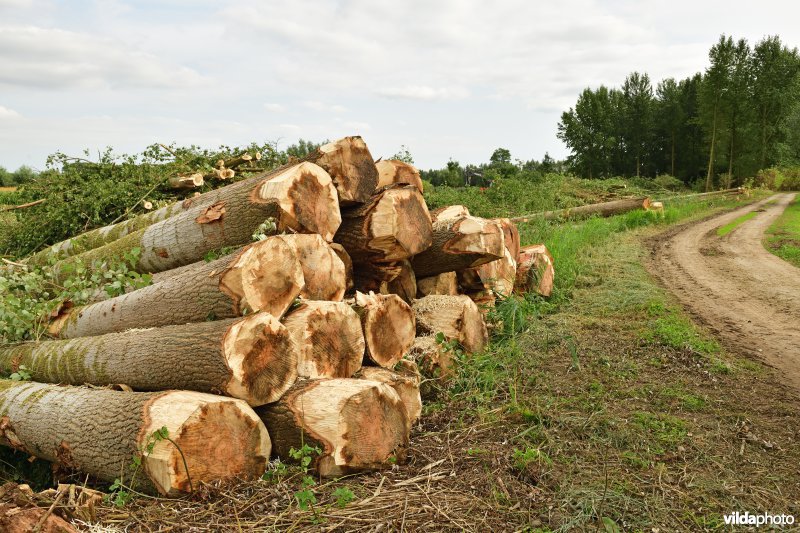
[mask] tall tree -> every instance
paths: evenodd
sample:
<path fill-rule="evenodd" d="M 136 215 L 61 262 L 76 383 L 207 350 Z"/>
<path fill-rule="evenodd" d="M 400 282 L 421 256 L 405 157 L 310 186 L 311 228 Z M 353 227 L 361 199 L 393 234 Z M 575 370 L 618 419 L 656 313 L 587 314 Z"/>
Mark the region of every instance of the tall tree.
<path fill-rule="evenodd" d="M 678 139 L 681 130 L 686 123 L 687 117 L 681 96 L 681 89 L 673 77 L 660 81 L 656 90 L 657 97 L 656 114 L 656 124 L 660 146 L 658 151 L 663 151 L 664 146 L 668 147 L 667 151 L 671 176 L 676 176 L 676 151 Z"/>
<path fill-rule="evenodd" d="M 723 113 L 723 95 L 729 90 L 731 81 L 731 69 L 733 61 L 734 44 L 732 38 L 722 35 L 717 43 L 711 49 L 709 53 L 710 64 L 705 73 L 699 92 L 700 118 L 708 137 L 709 151 L 705 190 L 710 191 L 713 185 L 713 178 L 716 161 L 716 147 L 718 142 L 720 125 Z"/>
<path fill-rule="evenodd" d="M 642 160 L 650 143 L 652 123 L 653 89 L 648 75 L 633 72 L 625 79 L 622 89 L 625 123 L 625 133 L 626 145 L 630 154 L 635 157 L 635 170 L 637 178 L 641 175 Z"/>
<path fill-rule="evenodd" d="M 799 97 L 798 77 L 800 73 L 800 61 L 797 48 L 790 49 L 782 44 L 779 36 L 769 36 L 756 44 L 753 51 L 753 106 L 758 114 L 757 127 L 759 134 L 759 155 L 758 160 L 760 168 L 765 168 L 778 162 L 779 146 L 789 138 L 788 120 Z"/>
<path fill-rule="evenodd" d="M 609 168 L 608 154 L 613 142 L 610 134 L 610 107 L 609 90 L 604 85 L 594 91 L 589 88 L 585 89 L 578 98 L 575 107 L 563 113 L 558 128 L 558 136 L 573 153 L 569 158 L 570 163 L 576 171 L 591 178 L 607 175 Z"/>
<path fill-rule="evenodd" d="M 723 103 L 726 110 L 728 126 L 727 130 L 728 166 L 726 176 L 726 187 L 730 187 L 735 175 L 734 170 L 738 170 L 738 162 L 742 157 L 744 146 L 743 139 L 750 121 L 750 95 L 752 88 L 752 72 L 751 51 L 749 45 L 745 39 L 739 39 L 732 51 L 729 82 L 727 90 L 723 96 Z"/>

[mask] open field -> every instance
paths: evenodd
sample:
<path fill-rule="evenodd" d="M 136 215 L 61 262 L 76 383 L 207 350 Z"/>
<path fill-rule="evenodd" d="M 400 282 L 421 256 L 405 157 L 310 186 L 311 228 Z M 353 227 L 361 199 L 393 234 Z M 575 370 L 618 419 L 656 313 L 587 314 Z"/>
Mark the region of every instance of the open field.
<path fill-rule="evenodd" d="M 437 393 L 414 432 L 409 464 L 387 471 L 318 485 L 315 509 L 300 511 L 294 498 L 303 476 L 291 468 L 274 466 L 263 481 L 233 487 L 211 488 L 192 500 L 171 501 L 139 499 L 122 510 L 109 506 L 99 510 L 102 524 L 142 531 L 167 527 L 205 531 L 225 529 L 318 530 L 320 526 L 352 530 L 396 529 L 477 530 L 528 529 L 542 531 L 585 529 L 604 523 L 607 530 L 692 530 L 721 528 L 722 515 L 735 509 L 766 509 L 797 514 L 800 510 L 800 451 L 795 445 L 799 406 L 796 395 L 780 384 L 776 372 L 756 361 L 727 351 L 688 318 L 643 269 L 649 253 L 642 240 L 662 232 L 666 225 L 701 217 L 737 205 L 734 200 L 668 206 L 664 219 L 638 212 L 611 218 L 564 224 L 539 223 L 522 226 L 523 243 L 544 240 L 553 251 L 558 266 L 554 299 L 508 300 L 497 309 L 503 325 L 496 328 L 492 346 L 483 354 L 464 358 L 453 389 Z"/>

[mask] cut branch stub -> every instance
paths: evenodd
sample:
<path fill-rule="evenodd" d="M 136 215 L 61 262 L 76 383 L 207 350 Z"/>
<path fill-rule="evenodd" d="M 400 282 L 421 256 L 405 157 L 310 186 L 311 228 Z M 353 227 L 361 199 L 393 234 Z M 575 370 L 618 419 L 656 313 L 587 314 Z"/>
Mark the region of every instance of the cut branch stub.
<path fill-rule="evenodd" d="M 357 292 L 353 306 L 360 317 L 366 344 L 366 355 L 369 360 L 384 368 L 393 368 L 406 352 L 413 342 L 416 330 L 414 314 L 410 306 L 397 295 L 367 294 Z"/>
<path fill-rule="evenodd" d="M 422 409 L 422 401 L 420 393 L 421 376 L 415 362 L 408 360 L 402 360 L 398 371 L 393 371 L 385 368 L 373 367 L 363 367 L 357 375 L 358 379 L 363 379 L 380 382 L 388 385 L 396 391 L 406 409 L 406 413 L 409 421 L 412 425 L 419 419 Z"/>
<path fill-rule="evenodd" d="M 466 352 L 477 352 L 483 349 L 488 341 L 488 334 L 482 314 L 475 303 L 467 296 L 430 295 L 415 301 L 412 307 L 416 318 L 417 334 L 421 336 L 434 335 L 441 333 L 449 340 L 454 340 L 461 344 Z"/>
<path fill-rule="evenodd" d="M 0 444 L 17 448 L 36 456 L 108 481 L 118 478 L 121 472 L 128 470 L 132 457 L 142 457 L 142 466 L 135 481 L 136 488 L 176 497 L 206 483 L 232 479 L 257 479 L 264 472 L 271 450 L 270 438 L 264 425 L 246 403 L 240 400 L 196 392 L 176 391 L 153 393 L 138 393 L 0 380 Z M 153 434 L 165 427 L 170 440 L 153 440 Z M 152 453 L 144 453 L 149 443 L 153 443 Z"/>
<path fill-rule="evenodd" d="M 298 360 L 298 376 L 306 378 L 339 378 L 350 377 L 360 369 L 364 358 L 365 342 L 359 317 L 349 305 L 341 302 L 305 301 L 297 308 L 292 310 L 284 317 L 283 322 L 297 346 Z"/>
<path fill-rule="evenodd" d="M 388 385 L 374 381 L 355 379 L 326 379 L 320 380 L 299 381 L 278 403 L 258 408 L 257 412 L 269 429 L 275 454 L 283 460 L 291 462 L 290 448 L 300 449 L 304 443 L 319 446 L 322 452 L 311 464 L 324 478 L 373 469 L 385 468 L 404 460 L 409 440 L 410 426 L 405 407 L 398 394 Z"/>
<path fill-rule="evenodd" d="M 554 264 L 552 256 L 544 244 L 536 244 L 522 248 L 518 257 L 518 264 L 515 283 L 515 291 L 521 294 L 533 291 L 547 298 L 551 295 L 554 283 Z"/>
<path fill-rule="evenodd" d="M 34 381 L 78 385 L 86 383 L 99 386 L 123 384 L 140 391 L 155 391 L 177 389 L 222 394 L 242 399 L 254 406 L 276 401 L 296 380 L 297 355 L 295 346 L 287 330 L 277 319 L 266 313 L 258 313 L 241 319 L 194 323 L 145 329 L 134 329 L 117 333 L 72 339 L 27 343 L 0 349 L 0 368 L 9 374 L 24 365 Z"/>
<path fill-rule="evenodd" d="M 343 206 L 366 202 L 374 192 L 378 181 L 378 172 L 369 150 L 361 137 L 353 135 L 322 146 L 307 158 L 327 171 L 335 184 L 339 200 Z"/>
<path fill-rule="evenodd" d="M 342 223 L 334 239 L 344 247 L 354 262 L 374 262 L 385 263 L 406 259 L 427 249 L 431 244 L 432 237 L 430 216 L 421 193 L 412 186 L 401 185 L 386 189 L 374 194 L 366 204 L 342 211 Z"/>
<path fill-rule="evenodd" d="M 281 317 L 304 287 L 303 269 L 293 248 L 282 239 L 272 237 L 249 246 L 238 252 L 208 263 L 202 262 L 175 275 L 165 277 L 157 283 L 126 294 L 81 307 L 68 309 L 52 321 L 49 330 L 50 334 L 62 338 L 70 338 L 102 334 L 134 328 L 153 327 L 235 317 L 246 311 L 265 311 L 277 317 Z"/>
<path fill-rule="evenodd" d="M 204 178 L 202 173 L 195 173 L 194 174 L 182 175 L 170 177 L 168 181 L 169 186 L 174 189 L 193 189 L 201 187 L 204 185 Z"/>
<path fill-rule="evenodd" d="M 380 160 L 376 165 L 378 173 L 378 181 L 377 188 L 380 188 L 397 184 L 404 184 L 411 185 L 418 189 L 422 194 L 423 186 L 419 171 L 413 165 L 397 160 Z"/>
<path fill-rule="evenodd" d="M 502 229 L 497 222 L 476 217 L 465 216 L 437 221 L 433 226 L 433 242 L 430 248 L 412 258 L 411 263 L 416 275 L 421 278 L 428 277 L 451 271 L 456 271 L 477 266 L 504 257 L 504 239 Z"/>

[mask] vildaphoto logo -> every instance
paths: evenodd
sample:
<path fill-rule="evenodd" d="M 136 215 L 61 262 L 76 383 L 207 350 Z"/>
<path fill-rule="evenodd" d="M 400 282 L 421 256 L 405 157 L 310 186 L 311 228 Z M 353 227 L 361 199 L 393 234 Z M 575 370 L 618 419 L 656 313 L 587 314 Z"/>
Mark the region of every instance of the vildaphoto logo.
<path fill-rule="evenodd" d="M 741 513 L 737 511 L 723 516 L 725 525 L 748 525 L 758 527 L 768 525 L 778 525 L 776 526 L 793 525 L 795 522 L 795 517 L 792 515 L 766 513 L 756 514 L 752 514 L 748 512 Z"/>

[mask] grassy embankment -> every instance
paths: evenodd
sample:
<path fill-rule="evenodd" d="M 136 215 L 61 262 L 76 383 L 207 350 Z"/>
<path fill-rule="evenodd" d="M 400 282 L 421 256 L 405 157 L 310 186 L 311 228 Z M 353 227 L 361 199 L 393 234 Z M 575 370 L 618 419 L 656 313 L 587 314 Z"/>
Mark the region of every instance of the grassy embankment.
<path fill-rule="evenodd" d="M 764 243 L 767 250 L 790 263 L 800 268 L 800 195 L 799 193 L 781 216 L 767 231 Z"/>

